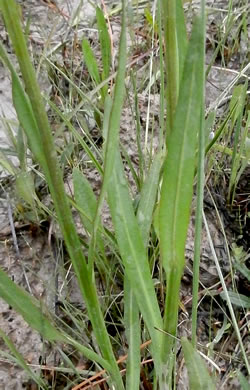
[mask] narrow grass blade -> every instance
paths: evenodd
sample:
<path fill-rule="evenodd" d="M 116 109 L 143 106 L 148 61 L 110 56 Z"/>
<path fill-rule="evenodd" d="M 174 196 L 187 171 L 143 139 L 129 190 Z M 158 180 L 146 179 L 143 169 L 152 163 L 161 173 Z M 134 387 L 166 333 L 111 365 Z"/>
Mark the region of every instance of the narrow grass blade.
<path fill-rule="evenodd" d="M 56 106 L 53 102 L 49 101 L 47 102 L 50 106 L 61 119 L 65 125 L 67 125 L 68 128 L 72 133 L 75 138 L 79 143 L 90 159 L 95 167 L 102 176 L 103 174 L 103 170 L 101 166 L 92 149 L 81 135 L 74 127 L 71 122 L 66 115 L 63 114 Z M 95 146 L 93 141 L 92 141 L 90 137 L 87 137 L 88 142 L 89 140 L 90 145 L 94 147 Z M 95 147 L 95 151 L 99 158 L 101 158 L 102 157 L 98 150 Z"/>
<path fill-rule="evenodd" d="M 74 116 L 86 102 L 89 104 L 100 117 L 101 118 L 103 114 L 102 113 L 98 108 L 96 104 L 96 100 L 95 97 L 98 93 L 102 87 L 103 86 L 97 85 L 91 93 L 87 94 L 84 93 L 82 89 L 67 76 L 63 70 L 54 63 L 47 57 L 46 56 L 45 60 L 47 64 L 51 67 L 67 82 L 68 82 L 72 89 L 76 91 L 82 99 L 72 111 L 73 112 L 67 116 L 69 120 L 74 117 Z M 106 84 L 106 80 L 103 84 L 104 85 Z"/>
<path fill-rule="evenodd" d="M 236 102 L 230 111 L 229 109 L 229 112 L 222 124 L 220 125 L 213 138 L 206 146 L 205 155 L 206 155 L 216 142 L 222 134 L 224 130 L 225 131 L 230 120 L 234 114 L 234 113 L 237 108 L 237 104 Z"/>
<path fill-rule="evenodd" d="M 129 280 L 132 290 L 136 297 L 137 303 L 142 314 L 152 339 L 152 351 L 155 362 L 156 369 L 160 370 L 160 350 L 162 335 L 154 328 L 162 329 L 162 320 L 156 296 L 144 245 L 139 226 L 134 213 L 133 207 L 128 188 L 128 184 L 124 176 L 121 158 L 117 151 L 115 165 L 108 189 L 108 199 L 117 240 L 122 259 L 125 269 L 125 273 Z"/>
<path fill-rule="evenodd" d="M 12 127 L 11 125 L 11 121 L 7 120 L 4 113 L 2 113 L 1 120 L 3 126 L 2 127 L 2 128 L 5 133 L 8 140 L 10 144 L 13 148 L 15 150 L 17 150 L 17 138 L 15 132 Z M 2 46 L 0 41 L 0 60 L 2 60 L 5 65 L 6 66 L 8 67 L 3 58 L 2 57 Z"/>
<path fill-rule="evenodd" d="M 17 173 L 17 169 L 16 168 L 10 159 L 6 156 L 4 152 L 0 150 L 0 164 L 3 168 L 5 170 L 11 175 L 13 176 Z"/>
<path fill-rule="evenodd" d="M 201 18 L 197 18 L 194 24 L 192 33 L 187 52 L 183 74 L 181 83 L 182 87 L 180 93 L 175 117 L 174 126 L 168 142 L 168 152 L 164 168 L 159 214 L 160 241 L 161 257 L 162 261 L 167 277 L 167 289 L 166 304 L 164 318 L 165 323 L 163 328 L 170 334 L 175 335 L 176 331 L 178 307 L 179 303 L 179 287 L 184 265 L 185 251 L 185 244 L 190 214 L 190 208 L 193 190 L 193 182 L 196 159 L 197 136 L 200 123 L 201 108 L 203 99 L 202 97 L 203 69 L 200 59 L 202 59 L 203 47 Z M 163 353 L 166 357 L 170 351 L 173 339 L 167 336 L 166 343 L 163 348 Z"/>
<path fill-rule="evenodd" d="M 214 383 L 208 372 L 208 371 L 204 362 L 198 353 L 193 347 L 191 343 L 185 338 L 182 338 L 181 340 L 184 356 L 188 371 L 189 381 L 189 389 L 192 390 L 202 389 L 203 390 L 215 390 L 216 388 Z"/>
<path fill-rule="evenodd" d="M 156 22 L 155 22 L 150 10 L 149 7 L 148 7 L 144 9 L 144 15 L 150 27 L 153 31 L 153 34 L 157 36 L 158 34 L 159 28 Z"/>

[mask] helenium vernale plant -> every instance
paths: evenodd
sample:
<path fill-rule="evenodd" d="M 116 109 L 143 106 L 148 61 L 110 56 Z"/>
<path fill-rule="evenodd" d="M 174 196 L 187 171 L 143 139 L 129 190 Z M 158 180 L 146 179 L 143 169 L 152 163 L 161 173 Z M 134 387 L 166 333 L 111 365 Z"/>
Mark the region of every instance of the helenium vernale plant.
<path fill-rule="evenodd" d="M 100 110 L 96 110 L 102 123 L 103 138 L 102 165 L 95 160 L 102 177 L 100 196 L 96 199 L 86 178 L 76 166 L 73 171 L 75 199 L 70 201 L 65 192 L 62 173 L 44 103 L 31 61 L 22 29 L 16 2 L 0 0 L 1 11 L 20 67 L 22 82 L 1 44 L 0 58 L 11 73 L 12 81 L 13 101 L 19 121 L 27 137 L 31 152 L 43 171 L 53 202 L 57 221 L 60 227 L 78 282 L 100 353 L 81 344 L 56 326 L 53 321 L 42 313 L 38 301 L 12 282 L 4 271 L 0 268 L 0 295 L 35 329 L 48 341 L 70 343 L 89 359 L 103 367 L 110 375 L 109 382 L 118 390 L 123 390 L 124 384 L 104 319 L 95 281 L 95 263 L 98 251 L 103 249 L 103 236 L 105 231 L 100 219 L 103 204 L 106 199 L 110 208 L 114 230 L 113 243 L 122 263 L 124 288 L 124 320 L 127 342 L 129 347 L 126 380 L 126 389 L 138 389 L 140 380 L 140 362 L 141 314 L 151 341 L 150 349 L 154 364 L 155 373 L 154 382 L 161 390 L 170 388 L 174 355 L 174 341 L 176 336 L 179 302 L 179 289 L 185 261 L 185 246 L 193 189 L 193 183 L 197 162 L 197 148 L 201 149 L 199 163 L 200 175 L 202 179 L 204 145 L 202 141 L 198 144 L 198 138 L 202 140 L 204 112 L 204 48 L 205 26 L 203 1 L 201 14 L 195 18 L 190 39 L 187 38 L 182 1 L 162 1 L 158 3 L 165 40 L 165 64 L 161 55 L 161 68 L 162 76 L 166 75 L 166 86 L 161 86 L 164 90 L 161 117 L 164 118 L 164 108 L 167 107 L 167 123 L 163 132 L 165 139 L 163 147 L 155 155 L 142 184 L 139 200 L 136 211 L 125 174 L 119 146 L 120 119 L 124 102 L 127 53 L 126 1 L 122 0 L 122 22 L 117 73 L 113 87 L 109 95 L 107 88 L 110 64 L 110 44 L 103 13 L 97 7 L 97 19 L 100 38 L 103 72 L 99 72 L 94 54 L 86 39 L 82 44 L 83 53 L 92 81 L 99 92 L 104 111 L 102 118 Z M 148 257 L 148 245 L 154 213 L 155 226 L 160 242 L 160 261 L 165 272 L 166 292 L 163 315 L 158 301 Z M 187 340 L 183 340 L 184 355 L 192 378 L 192 365 L 203 370 L 202 380 L 194 376 L 197 386 L 214 386 L 195 350 Z M 72 217 L 72 203 L 81 214 L 84 227 L 90 234 L 87 258 L 83 252 L 82 244 Z M 85 144 L 78 138 L 91 157 L 91 153 Z"/>

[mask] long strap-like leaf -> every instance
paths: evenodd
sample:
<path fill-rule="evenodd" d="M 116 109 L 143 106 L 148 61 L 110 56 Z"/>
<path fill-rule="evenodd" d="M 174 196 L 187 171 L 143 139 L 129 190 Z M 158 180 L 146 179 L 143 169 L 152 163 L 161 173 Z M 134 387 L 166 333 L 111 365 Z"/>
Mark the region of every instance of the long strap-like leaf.
<path fill-rule="evenodd" d="M 198 129 L 200 124 L 201 105 L 202 101 L 201 97 L 202 69 L 199 69 L 199 61 L 203 48 L 201 36 L 201 21 L 199 17 L 195 22 L 192 33 L 187 52 L 179 94 L 179 98 L 172 132 L 169 138 L 168 148 L 168 152 L 164 168 L 159 215 L 160 239 L 161 258 L 167 277 L 167 292 L 164 325 L 166 331 L 174 336 L 176 331 L 179 297 L 179 291 L 180 281 L 184 265 L 184 260 L 185 244 L 190 212 L 190 208 L 193 190 L 193 182 Z M 172 344 L 172 338 L 166 337 L 166 343 L 163 349 L 166 359 Z"/>
<path fill-rule="evenodd" d="M 116 153 L 116 164 L 110 182 L 108 189 L 108 200 L 110 208 L 116 236 L 119 248 L 124 265 L 126 274 L 129 280 L 131 287 L 136 298 L 139 309 L 142 314 L 152 339 L 152 351 L 155 363 L 156 370 L 160 370 L 160 353 L 162 338 L 162 334 L 155 328 L 162 329 L 162 320 L 155 292 L 145 248 L 139 226 L 134 212 L 131 198 L 129 193 L 128 184 L 124 175 L 122 162 L 119 152 Z"/>

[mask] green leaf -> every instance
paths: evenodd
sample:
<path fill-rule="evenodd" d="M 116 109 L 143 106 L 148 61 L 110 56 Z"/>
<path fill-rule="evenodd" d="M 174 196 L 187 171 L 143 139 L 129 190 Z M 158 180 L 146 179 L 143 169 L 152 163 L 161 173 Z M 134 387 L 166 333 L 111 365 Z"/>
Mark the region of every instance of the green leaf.
<path fill-rule="evenodd" d="M 148 241 L 150 229 L 151 228 L 153 212 L 155 206 L 155 202 L 158 189 L 159 185 L 159 178 L 162 165 L 163 161 L 163 154 L 160 152 L 155 156 L 150 169 L 147 175 L 141 191 L 140 199 L 139 204 L 137 211 L 137 218 L 140 228 L 143 240 L 146 250 Z"/>
<path fill-rule="evenodd" d="M 69 336 L 56 328 L 52 323 L 52 320 L 47 317 L 43 312 L 43 304 L 29 294 L 23 289 L 15 284 L 0 267 L 0 296 L 17 312 L 22 315 L 23 319 L 35 330 L 39 332 L 45 339 L 51 342 L 63 342 L 74 346 L 85 356 L 92 360 L 97 362 L 110 371 L 109 363 L 100 356 L 91 350 L 80 344 Z"/>
<path fill-rule="evenodd" d="M 21 126 L 20 125 L 18 129 L 17 140 L 17 147 L 16 147 L 19 160 L 20 164 L 21 170 L 25 171 L 27 169 L 26 158 L 27 147 L 26 143 L 26 138 L 23 130 Z"/>
<path fill-rule="evenodd" d="M 125 274 L 124 279 L 124 322 L 125 330 L 127 341 L 129 347 L 128 352 L 128 357 L 126 367 L 126 390 L 138 390 L 140 387 L 140 339 L 141 341 L 140 333 L 141 325 L 140 327 L 139 313 L 139 309 L 133 292 L 128 279 Z"/>
<path fill-rule="evenodd" d="M 215 120 L 216 115 L 216 111 L 210 111 L 207 118 L 205 121 L 205 130 L 204 128 L 205 133 L 205 137 L 206 145 L 211 141 L 209 140 L 214 138 L 211 137 L 210 139 L 210 134 L 212 132 Z"/>
<path fill-rule="evenodd" d="M 232 304 L 243 308 L 249 309 L 250 307 L 250 298 L 246 296 L 232 291 L 228 291 L 228 295 L 230 300 Z M 220 295 L 223 300 L 227 300 L 226 296 L 224 292 L 221 292 Z"/>
<path fill-rule="evenodd" d="M 198 134 L 197 172 L 196 200 L 195 223 L 194 255 L 193 258 L 193 273 L 192 294 L 193 298 L 192 315 L 192 343 L 195 347 L 197 336 L 197 323 L 199 292 L 199 274 L 201 251 L 202 221 L 202 215 L 204 195 L 204 188 L 205 180 L 204 173 L 205 151 L 205 85 L 205 37 L 206 33 L 205 18 L 205 0 L 202 0 L 200 4 L 201 8 L 200 14 L 201 20 L 202 34 L 201 36 L 203 49 L 201 53 L 200 63 L 199 63 L 201 70 L 201 83 L 199 92 L 201 99 L 200 124 Z"/>
<path fill-rule="evenodd" d="M 100 84 L 101 80 L 96 59 L 93 52 L 87 39 L 83 39 L 82 44 L 82 48 L 84 60 L 86 64 L 88 71 L 89 72 L 91 77 L 97 85 Z"/>
<path fill-rule="evenodd" d="M 144 10 L 144 15 L 149 25 L 153 30 L 154 28 L 154 33 L 158 34 L 159 29 L 157 24 L 153 19 L 153 17 L 149 8 L 147 6 Z"/>
<path fill-rule="evenodd" d="M 97 201 L 95 195 L 89 182 L 80 170 L 74 167 L 73 172 L 73 179 L 74 189 L 75 201 L 80 211 L 80 216 L 84 227 L 88 233 L 92 232 L 93 221 L 96 213 L 97 205 Z M 99 227 L 97 234 L 96 240 L 98 248 L 101 250 L 105 258 L 105 246 L 101 234 L 102 226 L 100 222 Z"/>
<path fill-rule="evenodd" d="M 108 30 L 106 21 L 104 15 L 102 11 L 98 6 L 96 9 L 97 26 L 98 26 L 99 39 L 101 48 L 102 60 L 103 71 L 103 75 L 102 79 L 105 80 L 109 76 L 111 61 L 111 47 L 110 38 Z"/>
<path fill-rule="evenodd" d="M 10 62 L 6 52 L 3 46 L 0 41 L 0 57 L 4 64 L 7 66 L 11 73 L 12 79 L 12 95 L 13 101 L 17 114 L 20 123 L 22 127 L 25 131 L 28 137 L 30 148 L 38 161 L 44 166 L 44 160 L 42 156 L 42 152 L 41 148 L 42 144 L 38 128 L 33 112 L 28 96 L 26 94 L 18 76 L 11 62 Z"/>
<path fill-rule="evenodd" d="M 227 318 L 225 315 L 224 317 L 222 326 L 218 330 L 216 333 L 215 337 L 211 342 L 207 344 L 207 347 L 211 349 L 212 348 L 214 348 L 214 345 L 219 343 L 223 336 L 226 332 L 231 326 L 231 324 L 227 322 Z"/>
<path fill-rule="evenodd" d="M 180 79 L 180 67 L 178 42 L 177 25 L 178 24 L 177 17 L 177 5 L 175 1 L 167 0 L 161 2 L 163 10 L 163 23 L 165 35 L 165 44 L 166 52 L 165 56 L 166 70 L 166 82 L 167 86 L 166 91 L 167 119 L 167 137 L 170 135 L 173 129 L 173 125 L 175 112 L 178 99 Z"/>
<path fill-rule="evenodd" d="M 74 167 L 73 172 L 73 178 L 74 190 L 75 200 L 77 204 L 84 212 L 84 214 L 81 213 L 82 222 L 87 231 L 91 233 L 93 220 L 95 215 L 97 205 L 97 201 L 91 186 L 89 182 L 80 170 Z"/>
<path fill-rule="evenodd" d="M 39 332 L 46 340 L 51 341 L 62 341 L 65 339 L 60 332 L 53 326 L 48 318 L 43 314 L 42 309 L 42 304 L 24 290 L 15 284 L 7 275 L 4 271 L 0 269 L 0 296 L 12 307 L 19 313 L 21 314 L 24 319 L 31 327 Z"/>
<path fill-rule="evenodd" d="M 160 205 L 160 234 L 163 265 L 167 273 L 173 265 L 182 269 L 184 264 L 184 252 L 188 223 L 189 223 L 190 207 L 193 190 L 193 181 L 198 130 L 200 123 L 201 101 L 200 91 L 201 79 L 202 74 L 198 70 L 200 56 L 203 48 L 199 41 L 201 40 L 200 33 L 201 25 L 199 18 L 194 25 L 193 31 L 189 45 L 182 82 L 182 86 L 175 117 L 174 127 L 169 142 L 169 148 L 164 168 L 162 190 Z"/>
<path fill-rule="evenodd" d="M 206 147 L 205 154 L 209 153 L 208 152 L 216 142 L 222 134 L 224 132 L 227 130 L 227 126 L 233 115 L 236 109 L 236 103 L 231 110 L 229 110 L 228 114 L 220 126 L 216 129 L 216 133 L 214 135 L 213 139 L 208 143 Z"/>
<path fill-rule="evenodd" d="M 119 153 L 117 151 L 113 172 L 108 189 L 108 199 L 117 240 L 123 263 L 125 268 L 125 272 L 128 278 L 139 307 L 152 339 L 152 351 L 156 362 L 160 363 L 160 350 L 162 334 L 154 328 L 162 329 L 162 320 L 156 296 L 144 245 L 139 226 L 134 213 L 132 201 L 129 193 L 128 184 L 124 176 L 122 161 Z"/>
<path fill-rule="evenodd" d="M 44 168 L 45 165 L 42 148 L 42 143 L 40 135 L 36 121 L 33 112 L 29 99 L 25 92 L 17 75 L 12 72 L 12 92 L 13 102 L 17 113 L 18 119 L 21 125 L 25 129 L 29 142 L 30 148 L 35 156 L 35 157 L 40 163 Z"/>
<path fill-rule="evenodd" d="M 126 376 L 126 390 L 134 389 L 136 390 L 139 388 L 140 372 L 140 331 L 139 312 L 137 303 L 134 294 L 127 276 L 125 274 L 124 291 L 124 297 L 125 313 L 124 317 L 127 340 L 129 346 Z M 155 158 L 152 164 L 151 168 L 143 185 L 140 199 L 136 217 L 137 217 L 138 224 L 141 232 L 143 242 L 146 250 L 152 219 L 152 215 L 155 203 L 159 180 L 159 176 L 162 163 L 162 153 L 159 153 Z"/>
<path fill-rule="evenodd" d="M 202 389 L 203 390 L 215 390 L 216 388 L 214 383 L 212 379 L 209 374 L 205 364 L 198 352 L 194 349 L 192 345 L 186 338 L 182 338 L 181 340 L 184 356 L 188 371 L 189 381 L 189 389 L 192 390 Z"/>
<path fill-rule="evenodd" d="M 234 265 L 237 270 L 250 282 L 250 271 L 246 265 L 244 264 L 239 263 L 241 262 L 235 262 L 235 264 Z"/>
<path fill-rule="evenodd" d="M 250 160 L 250 138 L 248 137 L 246 137 L 245 142 L 245 149 L 246 159 L 249 160 Z M 248 113 L 250 114 L 250 112 Z M 250 117 L 250 115 L 248 116 Z"/>
<path fill-rule="evenodd" d="M 179 79 L 181 80 L 183 72 L 186 55 L 188 45 L 187 34 L 185 19 L 183 6 L 182 1 L 183 0 L 177 0 L 176 3 L 176 17 L 177 21 L 176 25 L 177 29 L 177 42 L 178 48 L 179 70 Z"/>
<path fill-rule="evenodd" d="M 159 226 L 161 259 L 167 278 L 167 288 L 164 318 L 164 330 L 171 335 L 176 335 L 177 320 L 179 301 L 179 288 L 185 260 L 185 245 L 190 215 L 190 209 L 193 191 L 193 183 L 196 161 L 196 153 L 198 136 L 198 132 L 201 122 L 201 111 L 203 103 L 203 97 L 202 95 L 204 79 L 203 54 L 203 33 L 202 20 L 200 17 L 195 20 L 187 52 L 177 107 L 172 131 L 168 138 L 168 150 L 164 167 L 159 210 Z M 166 358 L 169 354 L 173 344 L 173 338 L 166 336 L 162 353 Z"/>
<path fill-rule="evenodd" d="M 247 379 L 239 370 L 238 375 L 238 377 L 241 387 L 242 390 L 249 390 L 249 380 L 247 380 Z"/>
<path fill-rule="evenodd" d="M 245 139 L 247 135 L 248 129 L 246 128 L 242 132 L 242 123 L 244 107 L 244 102 L 245 102 L 248 83 L 247 82 L 242 86 L 237 87 L 241 87 L 237 94 L 236 106 L 235 117 L 233 115 L 232 120 L 236 122 L 234 138 L 232 159 L 231 166 L 231 171 L 230 178 L 228 186 L 228 202 L 233 202 L 235 190 L 237 185 L 237 173 L 240 168 L 241 161 L 240 157 L 244 149 Z M 232 97 L 233 102 L 235 101 Z M 239 153 L 236 152 L 239 151 Z"/>
<path fill-rule="evenodd" d="M 232 125 L 233 127 L 235 123 L 244 107 L 245 95 L 245 86 L 243 85 L 237 85 L 234 89 L 232 95 L 232 97 L 229 104 L 229 110 L 232 111 L 233 107 L 236 106 L 236 108 L 233 113 L 232 118 Z"/>
<path fill-rule="evenodd" d="M 124 317 L 127 340 L 129 346 L 126 379 L 126 390 L 134 389 L 136 390 L 139 388 L 140 370 L 140 331 L 139 312 L 137 303 L 134 294 L 127 276 L 125 274 L 124 291 L 124 297 L 125 313 Z M 139 225 L 144 245 L 146 250 L 152 219 L 152 215 L 155 203 L 159 180 L 159 176 L 162 163 L 162 153 L 156 155 L 146 179 L 143 185 L 140 199 L 136 217 Z"/>
<path fill-rule="evenodd" d="M 30 207 L 35 208 L 35 203 L 34 201 L 36 197 L 34 182 L 31 172 L 25 172 L 21 171 L 16 177 L 16 189 L 18 194 Z"/>

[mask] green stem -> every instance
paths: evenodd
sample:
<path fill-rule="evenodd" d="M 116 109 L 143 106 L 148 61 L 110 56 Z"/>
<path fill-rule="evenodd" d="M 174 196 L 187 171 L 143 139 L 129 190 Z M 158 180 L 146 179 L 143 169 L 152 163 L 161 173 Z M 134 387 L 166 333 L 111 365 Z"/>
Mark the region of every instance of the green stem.
<path fill-rule="evenodd" d="M 183 267 L 179 264 L 184 262 L 180 259 L 182 261 L 176 261 L 179 265 L 179 269 L 172 269 L 169 275 L 167 282 L 166 301 L 165 305 L 164 318 L 164 330 L 167 329 L 169 336 L 166 335 L 166 340 L 164 352 L 164 361 L 167 361 L 172 350 L 174 342 L 174 336 L 176 336 L 177 324 L 178 318 L 179 298 L 181 277 L 183 272 Z"/>

